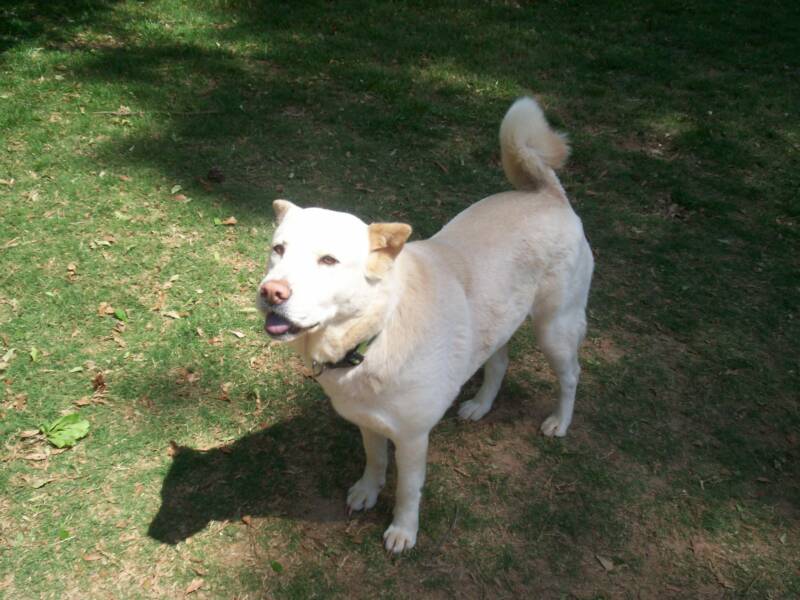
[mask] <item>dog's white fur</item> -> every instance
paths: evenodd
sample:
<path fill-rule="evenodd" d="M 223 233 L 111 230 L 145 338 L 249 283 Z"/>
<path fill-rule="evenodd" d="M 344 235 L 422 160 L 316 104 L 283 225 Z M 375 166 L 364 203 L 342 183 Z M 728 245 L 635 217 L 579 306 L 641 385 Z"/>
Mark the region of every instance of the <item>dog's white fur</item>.
<path fill-rule="evenodd" d="M 310 366 L 338 362 L 350 349 L 377 334 L 362 364 L 351 368 L 327 368 L 317 377 L 338 413 L 361 428 L 367 463 L 362 477 L 348 490 L 347 505 L 352 511 L 372 508 L 385 481 L 388 439 L 394 443 L 398 473 L 394 520 L 384 534 L 385 548 L 396 553 L 415 546 L 429 434 L 459 393 L 461 386 L 483 365 L 485 378 L 476 396 L 460 405 L 459 417 L 477 421 L 490 409 L 508 365 L 507 341 L 529 315 L 539 344 L 559 380 L 559 407 L 540 426 L 546 436 L 564 436 L 571 421 L 579 372 L 578 349 L 586 329 L 585 310 L 594 261 L 581 224 L 555 174 L 569 153 L 564 137 L 552 131 L 536 101 L 524 97 L 512 105 L 502 122 L 500 136 L 503 169 L 518 191 L 495 194 L 467 208 L 430 239 L 404 244 L 411 230 L 403 224 L 367 224 L 351 215 L 317 208 L 302 209 L 282 199 L 274 202 L 278 225 L 272 242 L 282 253 L 273 252 L 263 284 L 280 280 L 292 291 L 289 300 L 274 306 L 260 296 L 259 307 L 268 315 L 273 311 L 294 324 L 293 330 L 278 338 L 289 342 Z M 324 264 L 323 256 L 335 257 L 337 264 Z"/>

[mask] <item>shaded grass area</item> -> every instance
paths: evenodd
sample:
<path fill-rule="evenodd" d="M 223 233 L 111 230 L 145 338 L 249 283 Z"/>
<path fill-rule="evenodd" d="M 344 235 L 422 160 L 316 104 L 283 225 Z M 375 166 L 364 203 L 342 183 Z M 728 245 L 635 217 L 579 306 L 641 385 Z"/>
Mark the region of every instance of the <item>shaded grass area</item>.
<path fill-rule="evenodd" d="M 11 2 L 0 8 L 0 330 L 3 356 L 16 349 L 2 373 L 0 503 L 0 593 L 13 597 L 173 597 L 200 581 L 196 594 L 211 597 L 441 596 L 626 597 L 744 596 L 785 598 L 799 593 L 798 353 L 800 134 L 800 9 L 789 2 L 480 3 L 215 1 L 87 2 Z M 354 212 L 366 219 L 407 220 L 425 237 L 473 201 L 507 187 L 499 167 L 495 128 L 515 96 L 538 93 L 552 121 L 570 134 L 574 154 L 562 177 L 595 249 L 597 265 L 576 421 L 564 442 L 535 435 L 554 398 L 554 383 L 526 328 L 512 342 L 512 366 L 496 407 L 481 423 L 465 425 L 448 416 L 433 436 L 419 548 L 398 560 L 385 558 L 378 543 L 392 511 L 391 481 L 373 512 L 347 520 L 343 495 L 360 471 L 362 453 L 356 429 L 339 420 L 290 354 L 263 341 L 252 303 L 272 225 L 268 206 L 274 197 Z M 92 422 L 91 436 L 60 455 L 20 433 L 76 409 Z M 124 322 L 100 308 L 125 309 Z M 107 385 L 92 389 L 99 372 Z"/>

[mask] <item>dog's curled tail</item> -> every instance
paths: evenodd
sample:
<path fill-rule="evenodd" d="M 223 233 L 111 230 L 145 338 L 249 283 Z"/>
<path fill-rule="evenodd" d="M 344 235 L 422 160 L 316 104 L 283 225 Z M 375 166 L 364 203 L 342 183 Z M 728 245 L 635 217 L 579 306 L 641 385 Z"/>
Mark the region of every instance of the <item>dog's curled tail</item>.
<path fill-rule="evenodd" d="M 520 190 L 537 190 L 549 177 L 550 169 L 556 170 L 564 164 L 569 154 L 569 148 L 565 135 L 554 131 L 549 125 L 538 103 L 530 97 L 524 97 L 517 100 L 510 108 L 502 121 L 499 134 L 503 169 L 508 179 L 514 187 Z"/>

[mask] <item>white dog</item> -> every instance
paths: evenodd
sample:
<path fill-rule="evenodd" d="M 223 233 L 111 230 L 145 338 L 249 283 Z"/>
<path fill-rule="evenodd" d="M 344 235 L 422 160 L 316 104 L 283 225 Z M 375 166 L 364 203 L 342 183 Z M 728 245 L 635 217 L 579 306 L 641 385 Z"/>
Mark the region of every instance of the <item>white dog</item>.
<path fill-rule="evenodd" d="M 429 434 L 457 396 L 462 385 L 483 365 L 484 380 L 476 396 L 460 405 L 459 417 L 477 421 L 490 410 L 509 362 L 507 344 L 515 331 L 530 315 L 538 342 L 559 380 L 559 407 L 540 427 L 545 436 L 564 436 L 571 421 L 579 372 L 578 349 L 586 330 L 585 310 L 594 261 L 580 222 L 555 174 L 570 151 L 563 137 L 552 131 L 536 101 L 524 97 L 511 106 L 500 127 L 503 171 L 518 191 L 495 194 L 464 210 L 429 240 L 406 243 L 412 227 L 399 223 L 376 223 L 368 225 L 353 215 L 316 208 L 302 209 L 283 199 L 273 202 L 277 223 L 267 273 L 260 285 L 258 304 L 266 316 L 265 331 L 274 339 L 289 342 L 311 368 L 339 414 L 360 427 L 366 454 L 364 475 L 349 489 L 347 503 L 350 511 L 373 508 L 386 477 L 388 439 L 393 441 L 398 472 L 393 523 L 384 533 L 385 548 L 397 553 L 415 546 Z"/>

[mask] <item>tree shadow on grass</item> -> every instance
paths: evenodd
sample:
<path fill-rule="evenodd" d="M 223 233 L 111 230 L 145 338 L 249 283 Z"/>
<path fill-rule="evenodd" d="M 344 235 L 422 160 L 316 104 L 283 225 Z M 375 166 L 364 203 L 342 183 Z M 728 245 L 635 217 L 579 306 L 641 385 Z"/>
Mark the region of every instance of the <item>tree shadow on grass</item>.
<path fill-rule="evenodd" d="M 5 52 L 27 41 L 34 40 L 47 43 L 63 43 L 81 28 L 92 25 L 103 19 L 102 14 L 112 9 L 120 0 L 7 0 L 0 9 L 0 55 Z"/>

